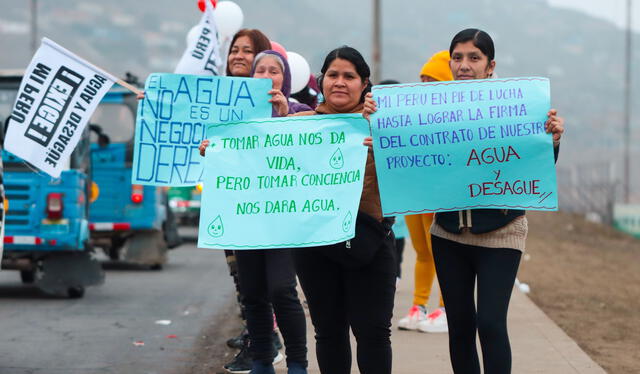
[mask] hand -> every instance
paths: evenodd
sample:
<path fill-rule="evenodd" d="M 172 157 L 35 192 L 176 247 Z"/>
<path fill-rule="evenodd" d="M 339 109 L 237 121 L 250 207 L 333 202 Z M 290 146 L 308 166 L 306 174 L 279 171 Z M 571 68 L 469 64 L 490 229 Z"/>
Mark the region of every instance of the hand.
<path fill-rule="evenodd" d="M 145 98 L 145 93 L 144 91 L 140 91 L 139 95 L 138 93 L 136 97 L 139 100 L 141 100 Z"/>
<path fill-rule="evenodd" d="M 289 112 L 288 100 L 281 91 L 276 89 L 273 89 L 268 92 L 273 97 L 268 101 L 273 104 L 273 106 L 280 117 L 286 116 Z"/>
<path fill-rule="evenodd" d="M 363 117 L 368 121 L 370 121 L 370 115 L 376 112 L 377 110 L 377 105 L 375 101 L 373 100 L 372 93 L 370 92 L 365 95 L 364 107 L 363 112 Z"/>
<path fill-rule="evenodd" d="M 561 137 L 564 132 L 564 118 L 557 116 L 557 110 L 551 109 L 548 113 L 548 119 L 545 123 L 545 132 L 553 134 L 553 140 L 555 144 L 560 141 Z"/>
<path fill-rule="evenodd" d="M 205 155 L 206 148 L 209 146 L 210 142 L 208 139 L 204 139 L 199 146 L 199 151 L 200 155 L 204 157 Z"/>
<path fill-rule="evenodd" d="M 366 136 L 363 141 L 363 145 L 368 147 L 371 148 L 372 148 L 373 144 L 373 140 L 371 136 Z"/>

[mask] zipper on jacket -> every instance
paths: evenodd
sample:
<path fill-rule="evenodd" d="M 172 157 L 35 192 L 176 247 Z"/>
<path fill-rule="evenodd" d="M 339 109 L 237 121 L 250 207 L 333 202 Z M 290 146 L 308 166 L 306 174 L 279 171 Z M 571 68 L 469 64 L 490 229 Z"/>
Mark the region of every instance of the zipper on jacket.
<path fill-rule="evenodd" d="M 472 226 L 472 217 L 471 210 L 465 210 L 463 211 L 458 211 L 459 215 L 459 229 L 467 228 L 471 228 Z"/>

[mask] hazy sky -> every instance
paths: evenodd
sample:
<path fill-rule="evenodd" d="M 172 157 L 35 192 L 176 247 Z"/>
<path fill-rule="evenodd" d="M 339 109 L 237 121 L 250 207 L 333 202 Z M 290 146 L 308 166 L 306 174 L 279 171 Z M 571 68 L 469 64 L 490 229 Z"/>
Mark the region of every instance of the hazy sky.
<path fill-rule="evenodd" d="M 626 8 L 627 0 L 547 0 L 552 6 L 559 6 L 581 10 L 593 16 L 606 19 L 615 23 L 620 27 L 626 27 Z M 632 26 L 635 31 L 640 31 L 640 1 L 636 0 L 632 0 Z"/>

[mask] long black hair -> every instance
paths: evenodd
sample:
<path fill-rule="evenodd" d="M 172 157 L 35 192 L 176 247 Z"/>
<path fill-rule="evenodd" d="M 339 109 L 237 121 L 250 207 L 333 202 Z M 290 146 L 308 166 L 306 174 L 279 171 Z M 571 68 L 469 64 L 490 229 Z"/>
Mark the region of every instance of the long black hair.
<path fill-rule="evenodd" d="M 473 28 L 469 28 L 461 31 L 456 34 L 452 40 L 449 49 L 450 55 L 452 55 L 454 49 L 457 44 L 472 41 L 475 47 L 481 50 L 488 58 L 489 63 L 495 59 L 495 50 L 493 41 L 489 34 L 481 30 Z"/>
<path fill-rule="evenodd" d="M 324 95 L 322 83 L 325 74 L 332 62 L 338 58 L 346 60 L 352 63 L 354 66 L 363 83 L 367 83 L 365 88 L 362 93 L 360 100 L 361 104 L 363 102 L 366 94 L 371 91 L 372 85 L 370 81 L 370 69 L 361 53 L 354 48 L 345 45 L 335 49 L 328 53 L 321 69 L 321 74 L 318 80 L 318 85 L 320 90 Z"/>

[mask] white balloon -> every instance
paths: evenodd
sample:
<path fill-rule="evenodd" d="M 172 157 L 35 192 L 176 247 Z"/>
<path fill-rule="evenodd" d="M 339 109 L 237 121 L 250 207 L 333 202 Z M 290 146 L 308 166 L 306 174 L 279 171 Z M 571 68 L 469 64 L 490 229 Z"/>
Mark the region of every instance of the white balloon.
<path fill-rule="evenodd" d="M 244 17 L 242 9 L 233 1 L 219 1 L 214 12 L 214 17 L 219 35 L 221 40 L 227 37 L 232 37 L 235 33 L 241 29 Z"/>
<path fill-rule="evenodd" d="M 190 29 L 186 37 L 186 42 L 188 46 L 195 45 L 198 38 L 199 38 L 201 31 L 200 25 L 196 25 Z"/>
<path fill-rule="evenodd" d="M 291 51 L 287 51 L 288 59 L 288 63 L 290 67 L 291 71 L 291 93 L 293 94 L 298 92 L 302 90 L 308 84 L 310 76 L 310 67 L 308 63 L 304 57 L 297 53 Z"/>

